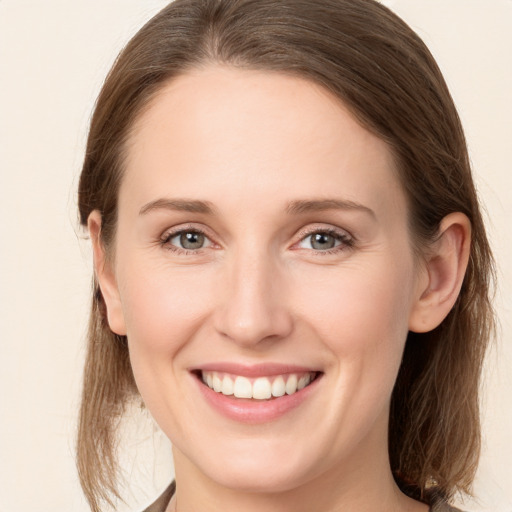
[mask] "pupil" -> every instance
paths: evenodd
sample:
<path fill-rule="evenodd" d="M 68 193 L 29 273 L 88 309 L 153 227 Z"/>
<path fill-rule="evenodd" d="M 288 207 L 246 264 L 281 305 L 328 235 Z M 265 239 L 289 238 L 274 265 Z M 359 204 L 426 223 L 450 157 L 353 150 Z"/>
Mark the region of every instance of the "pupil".
<path fill-rule="evenodd" d="M 183 248 L 188 249 L 197 249 L 202 247 L 204 243 L 204 235 L 200 233 L 191 232 L 181 234 L 180 238 L 180 242 Z"/>
<path fill-rule="evenodd" d="M 318 233 L 313 235 L 312 246 L 313 248 L 323 250 L 333 248 L 335 244 L 334 236 L 324 233 Z"/>

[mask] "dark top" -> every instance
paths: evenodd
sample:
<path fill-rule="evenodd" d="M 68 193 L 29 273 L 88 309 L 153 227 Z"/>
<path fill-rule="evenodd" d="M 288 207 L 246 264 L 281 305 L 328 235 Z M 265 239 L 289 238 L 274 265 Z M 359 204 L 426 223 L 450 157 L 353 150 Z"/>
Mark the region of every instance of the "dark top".
<path fill-rule="evenodd" d="M 156 501 L 144 510 L 143 512 L 164 512 L 170 501 L 175 492 L 176 486 L 174 479 L 167 488 Z"/>
<path fill-rule="evenodd" d="M 157 500 L 142 512 L 164 512 L 170 501 L 175 491 L 176 487 L 175 480 L 169 486 Z M 451 506 L 442 499 L 433 495 L 430 504 L 430 512 L 461 512 L 460 510 Z"/>

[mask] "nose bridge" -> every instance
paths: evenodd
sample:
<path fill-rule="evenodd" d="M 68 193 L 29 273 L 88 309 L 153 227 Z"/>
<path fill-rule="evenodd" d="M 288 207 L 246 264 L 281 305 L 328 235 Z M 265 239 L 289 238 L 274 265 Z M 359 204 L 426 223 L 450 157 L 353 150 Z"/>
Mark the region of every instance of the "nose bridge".
<path fill-rule="evenodd" d="M 217 313 L 217 330 L 238 344 L 248 346 L 254 345 L 264 340 L 281 338 L 287 335 L 292 327 L 291 316 L 282 286 L 283 282 L 282 270 L 276 257 L 272 256 L 268 248 L 244 246 L 233 252 L 226 267 L 223 298 Z"/>

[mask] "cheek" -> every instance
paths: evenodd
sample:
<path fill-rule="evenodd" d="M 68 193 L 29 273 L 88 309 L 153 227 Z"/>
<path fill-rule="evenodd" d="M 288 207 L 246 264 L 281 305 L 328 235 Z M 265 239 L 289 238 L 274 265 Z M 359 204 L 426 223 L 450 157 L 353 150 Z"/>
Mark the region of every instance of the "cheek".
<path fill-rule="evenodd" d="M 300 296 L 300 308 L 311 324 L 315 325 L 322 333 L 321 338 L 330 342 L 333 350 L 350 353 L 369 349 L 374 350 L 383 345 L 397 344 L 401 346 L 407 331 L 409 310 L 411 305 L 412 277 L 411 266 L 387 265 L 385 261 L 378 265 L 361 267 L 357 266 L 334 269 L 327 276 L 325 272 L 316 274 L 310 272 L 308 281 L 303 281 Z"/>
<path fill-rule="evenodd" d="M 381 265 L 352 266 L 334 270 L 329 278 L 321 280 L 312 276 L 301 306 L 303 316 L 307 315 L 309 325 L 314 326 L 316 336 L 330 353 L 328 374 L 332 376 L 331 384 L 342 405 L 337 409 L 332 411 L 334 424 L 347 425 L 346 418 L 350 416 L 350 423 L 358 426 L 357 430 L 361 436 L 380 416 L 387 417 L 387 409 L 401 361 L 408 330 L 408 316 L 410 305 L 412 281 L 412 267 L 405 265 L 394 265 L 383 260 Z"/>
<path fill-rule="evenodd" d="M 120 290 L 132 363 L 135 373 L 144 366 L 154 368 L 169 365 L 180 351 L 192 338 L 203 323 L 214 292 L 214 283 L 202 271 L 190 269 L 174 269 L 135 264 L 127 266 L 120 280 Z"/>
<path fill-rule="evenodd" d="M 325 408 L 330 411 L 330 424 L 342 426 L 332 443 L 332 450 L 346 450 L 345 439 L 352 439 L 350 445 L 354 445 L 368 433 L 372 426 L 381 421 L 387 422 L 389 402 L 401 361 L 408 330 L 408 315 L 411 302 L 412 268 L 405 265 L 384 265 L 378 266 L 354 267 L 334 270 L 326 280 L 312 274 L 304 285 L 301 305 L 302 317 L 314 330 L 314 337 L 320 340 L 329 353 L 327 372 L 333 393 L 337 398 L 337 408 L 326 398 Z"/>
<path fill-rule="evenodd" d="M 180 376 L 184 370 L 182 354 L 204 323 L 206 310 L 211 301 L 212 286 L 207 287 L 209 280 L 197 272 L 178 272 L 160 267 L 133 264 L 125 267 L 126 271 L 120 275 L 120 290 L 125 320 L 131 365 L 137 387 L 145 404 L 159 424 L 166 426 L 175 415 L 170 413 L 169 407 L 177 406 L 183 410 L 187 410 L 187 398 L 178 384 Z M 166 430 L 176 433 L 180 432 L 180 426 L 171 420 L 171 428 Z M 172 406 L 168 400 L 172 396 Z"/>

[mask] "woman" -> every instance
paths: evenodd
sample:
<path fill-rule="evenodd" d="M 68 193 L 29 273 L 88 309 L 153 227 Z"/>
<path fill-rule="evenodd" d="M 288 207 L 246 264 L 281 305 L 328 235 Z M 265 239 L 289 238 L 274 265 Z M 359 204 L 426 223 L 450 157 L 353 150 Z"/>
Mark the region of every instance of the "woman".
<path fill-rule="evenodd" d="M 412 30 L 381 4 L 367 0 L 258 0 L 177 0 L 158 14 L 130 41 L 107 78 L 92 120 L 79 191 L 80 219 L 91 235 L 95 265 L 95 280 L 78 443 L 78 464 L 83 487 L 93 510 L 116 495 L 115 425 L 129 399 L 139 396 L 172 443 L 177 482 L 148 511 L 352 510 L 411 511 L 450 510 L 449 501 L 456 492 L 469 492 L 479 454 L 478 381 L 493 318 L 489 300 L 492 260 L 473 185 L 464 136 L 453 102 L 432 56 Z"/>

